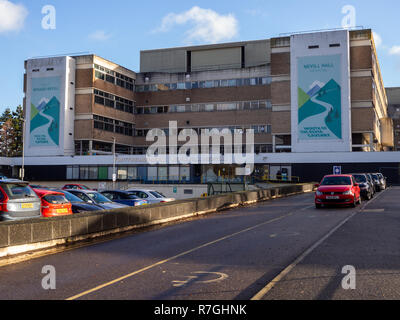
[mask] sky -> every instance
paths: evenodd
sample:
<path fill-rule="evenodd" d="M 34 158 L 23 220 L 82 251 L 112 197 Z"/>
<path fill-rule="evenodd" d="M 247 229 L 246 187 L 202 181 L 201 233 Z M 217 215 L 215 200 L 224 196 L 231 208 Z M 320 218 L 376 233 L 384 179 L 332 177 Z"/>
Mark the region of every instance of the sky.
<path fill-rule="evenodd" d="M 396 0 L 382 0 L 378 2 L 370 0 L 356 0 L 352 1 L 288 0 L 273 1 L 267 0 L 207 0 L 197 1 L 189 0 L 149 1 L 127 0 L 33 0 L 0 0 L 0 114 L 7 106 L 14 110 L 23 100 L 23 85 L 24 61 L 29 58 L 55 55 L 64 55 L 82 53 L 93 53 L 133 70 L 139 72 L 141 50 L 214 43 L 264 39 L 280 36 L 287 33 L 336 28 L 341 28 L 345 23 L 372 29 L 375 34 L 375 40 L 385 87 L 400 86 L 400 38 L 398 34 L 400 23 L 398 16 L 400 9 L 400 2 Z"/>

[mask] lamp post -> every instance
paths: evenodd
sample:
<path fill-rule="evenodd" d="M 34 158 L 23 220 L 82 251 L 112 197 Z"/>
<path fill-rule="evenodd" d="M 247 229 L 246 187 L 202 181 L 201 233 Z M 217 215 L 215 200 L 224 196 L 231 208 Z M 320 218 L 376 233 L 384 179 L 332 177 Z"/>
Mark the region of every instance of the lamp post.
<path fill-rule="evenodd" d="M 117 138 L 113 137 L 113 178 L 112 176 L 113 184 L 113 190 L 115 190 L 116 178 L 117 177 L 116 174 L 116 139 Z"/>
<path fill-rule="evenodd" d="M 21 176 L 21 180 L 24 181 L 25 171 L 24 173 L 25 167 L 24 169 L 25 163 L 25 133 L 26 121 L 24 117 L 23 121 L 23 125 L 22 140 L 22 163 Z"/>

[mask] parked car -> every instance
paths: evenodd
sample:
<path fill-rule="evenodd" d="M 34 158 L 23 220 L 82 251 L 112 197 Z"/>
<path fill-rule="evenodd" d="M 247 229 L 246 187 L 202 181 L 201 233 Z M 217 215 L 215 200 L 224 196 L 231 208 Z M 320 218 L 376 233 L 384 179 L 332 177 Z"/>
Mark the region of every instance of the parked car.
<path fill-rule="evenodd" d="M 75 215 L 75 213 L 79 213 L 92 211 L 96 211 L 105 210 L 100 206 L 95 204 L 91 204 L 84 201 L 80 198 L 65 190 L 57 189 L 53 191 L 57 191 L 63 193 L 67 200 L 71 203 L 72 207 L 72 211 Z"/>
<path fill-rule="evenodd" d="M 19 220 L 24 219 L 41 217 L 41 200 L 29 185 L 29 183 L 18 180 L 10 179 L 0 180 L 0 221 Z"/>
<path fill-rule="evenodd" d="M 112 201 L 115 202 L 126 205 L 131 206 L 136 206 L 145 205 L 149 203 L 145 200 L 139 198 L 135 195 L 127 191 L 115 190 L 105 190 L 107 191 L 102 191 L 101 194 L 102 194 Z"/>
<path fill-rule="evenodd" d="M 91 190 L 78 190 L 72 189 L 74 190 L 66 190 L 84 201 L 90 204 L 95 204 L 101 207 L 102 209 L 107 210 L 120 208 L 124 208 L 128 207 L 128 206 L 114 202 L 110 200 L 99 192 Z"/>
<path fill-rule="evenodd" d="M 383 185 L 382 185 L 380 177 L 375 173 L 371 173 L 372 179 L 374 183 L 376 191 L 379 192 L 383 190 Z"/>
<path fill-rule="evenodd" d="M 41 209 L 43 217 L 51 217 L 71 215 L 73 214 L 72 209 L 72 204 L 68 201 L 63 193 L 44 189 L 33 189 L 38 196 L 40 197 L 41 201 Z"/>
<path fill-rule="evenodd" d="M 92 190 L 92 189 L 84 185 L 80 184 L 68 184 L 66 185 L 61 189 L 66 190 L 70 190 L 74 189 L 79 190 Z"/>
<path fill-rule="evenodd" d="M 6 176 L 0 175 L 0 180 L 3 180 L 8 179 Z"/>
<path fill-rule="evenodd" d="M 320 208 L 324 205 L 350 205 L 354 207 L 362 202 L 360 188 L 358 184 L 352 175 L 328 175 L 324 177 L 319 185 L 317 185 L 318 188 L 315 194 L 315 205 L 318 210 Z"/>
<path fill-rule="evenodd" d="M 385 190 L 387 186 L 386 178 L 382 175 L 384 174 L 378 173 L 374 173 L 378 178 L 379 182 L 379 186 L 380 190 Z"/>
<path fill-rule="evenodd" d="M 367 177 L 369 182 L 373 187 L 374 195 L 377 192 L 376 187 L 376 186 L 373 179 L 371 174 L 369 173 L 365 173 Z"/>
<path fill-rule="evenodd" d="M 160 203 L 164 203 L 174 201 L 176 200 L 173 198 L 168 198 L 159 192 L 153 190 L 141 189 L 129 189 L 128 192 L 138 197 L 138 198 L 146 200 L 149 204 Z"/>
<path fill-rule="evenodd" d="M 364 199 L 369 200 L 374 196 L 374 188 L 373 184 L 370 183 L 365 173 L 355 173 L 355 174 L 351 174 L 359 185 L 361 194 Z"/>

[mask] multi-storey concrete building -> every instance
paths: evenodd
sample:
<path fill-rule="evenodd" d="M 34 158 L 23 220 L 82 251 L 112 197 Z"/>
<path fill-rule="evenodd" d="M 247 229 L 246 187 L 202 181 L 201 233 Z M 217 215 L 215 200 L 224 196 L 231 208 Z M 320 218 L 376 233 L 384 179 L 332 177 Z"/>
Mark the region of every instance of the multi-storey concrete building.
<path fill-rule="evenodd" d="M 400 151 L 400 87 L 396 87 L 394 88 L 386 88 L 388 99 L 388 111 L 390 116 L 393 120 L 394 136 L 394 150 L 396 151 Z"/>
<path fill-rule="evenodd" d="M 256 174 L 274 178 L 278 171 L 309 181 L 331 169 L 333 162 L 353 171 L 359 167 L 359 160 L 375 168 L 381 162 L 392 168 L 398 165 L 387 152 L 394 148 L 393 122 L 388 113 L 388 103 L 371 30 L 337 30 L 321 32 L 297 34 L 264 40 L 141 51 L 140 72 L 132 71 L 94 55 L 27 60 L 25 64 L 25 107 L 27 123 L 25 134 L 26 145 L 25 152 L 28 178 L 44 180 L 38 164 L 48 161 L 59 169 L 59 176 L 50 176 L 59 180 L 110 180 L 115 166 L 119 180 L 207 181 L 218 178 L 219 174 L 234 176 L 231 165 L 186 164 L 172 163 L 157 166 L 148 164 L 144 155 L 151 142 L 145 140 L 150 129 L 159 128 L 168 132 L 170 121 L 176 121 L 178 129 L 192 129 L 198 133 L 207 128 L 229 128 L 233 133 L 253 129 L 255 133 Z M 113 158 L 114 144 L 117 156 Z"/>

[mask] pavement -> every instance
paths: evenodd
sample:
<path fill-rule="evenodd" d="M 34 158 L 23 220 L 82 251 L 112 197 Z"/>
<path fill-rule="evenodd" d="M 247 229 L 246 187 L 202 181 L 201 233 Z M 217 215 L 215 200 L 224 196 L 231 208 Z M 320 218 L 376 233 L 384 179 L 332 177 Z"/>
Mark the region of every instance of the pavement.
<path fill-rule="evenodd" d="M 315 209 L 311 193 L 280 199 L 210 215 L 184 222 L 132 234 L 108 241 L 84 246 L 0 268 L 0 299 L 47 300 L 105 300 L 248 300 L 258 295 L 259 299 L 275 300 L 298 299 L 399 299 L 400 236 L 398 232 L 400 221 L 400 187 L 392 187 L 357 208 L 333 208 Z M 354 266 L 356 290 L 344 290 L 341 283 L 346 274 L 342 273 L 343 266 Z M 42 285 L 47 280 L 46 266 L 54 267 L 56 288 L 45 290 Z"/>

